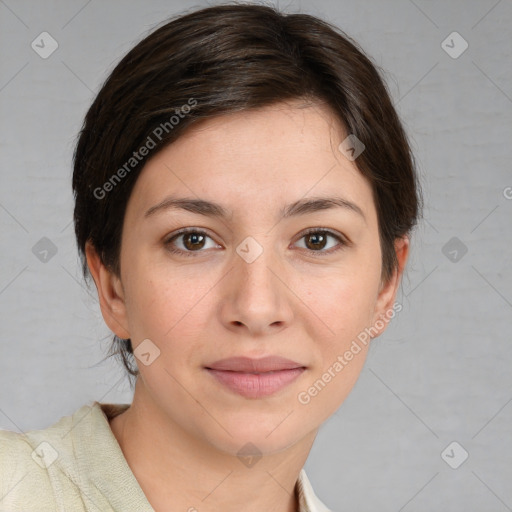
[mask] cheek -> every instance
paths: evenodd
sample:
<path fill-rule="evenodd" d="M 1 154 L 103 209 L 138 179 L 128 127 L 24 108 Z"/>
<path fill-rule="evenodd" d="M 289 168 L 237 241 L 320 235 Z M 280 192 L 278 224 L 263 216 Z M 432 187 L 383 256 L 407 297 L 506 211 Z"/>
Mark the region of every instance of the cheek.
<path fill-rule="evenodd" d="M 162 349 L 172 342 L 173 346 L 181 340 L 185 346 L 203 330 L 209 317 L 207 310 L 209 294 L 218 280 L 210 274 L 198 276 L 189 270 L 175 269 L 171 272 L 169 265 L 165 266 L 152 264 L 132 266 L 130 270 L 131 279 L 126 289 L 126 294 L 130 299 L 127 304 L 128 323 L 135 343 L 139 340 L 149 338 Z"/>
<path fill-rule="evenodd" d="M 377 294 L 379 279 L 379 269 L 367 265 L 368 272 L 361 271 L 320 280 L 309 280 L 303 287 L 311 312 L 309 317 L 318 319 L 308 324 L 310 329 L 309 336 L 313 341 L 313 346 L 317 353 L 317 364 L 297 397 L 298 405 L 317 419 L 320 415 L 325 420 L 341 405 L 354 386 L 363 368 L 369 346 L 370 340 L 365 331 L 371 325 Z"/>
<path fill-rule="evenodd" d="M 326 346 L 332 350 L 341 348 L 367 326 L 372 320 L 378 292 L 378 273 L 367 267 L 369 272 L 355 270 L 349 273 L 332 274 L 321 279 L 309 279 L 302 282 L 303 296 L 307 297 L 306 302 L 314 316 L 321 320 L 325 328 L 319 329 L 317 322 L 314 327 L 315 331 L 310 333 L 312 339 L 322 338 Z"/>
<path fill-rule="evenodd" d="M 125 246 L 127 254 L 131 254 L 123 262 L 127 320 L 130 327 L 130 332 L 132 343 L 136 344 L 143 339 L 148 338 L 159 344 L 157 340 L 161 332 L 171 328 L 173 319 L 170 315 L 176 310 L 172 300 L 176 301 L 175 296 L 172 292 L 175 285 L 164 272 L 162 268 L 145 259 L 140 253 L 135 250 L 130 251 L 128 240 Z"/>

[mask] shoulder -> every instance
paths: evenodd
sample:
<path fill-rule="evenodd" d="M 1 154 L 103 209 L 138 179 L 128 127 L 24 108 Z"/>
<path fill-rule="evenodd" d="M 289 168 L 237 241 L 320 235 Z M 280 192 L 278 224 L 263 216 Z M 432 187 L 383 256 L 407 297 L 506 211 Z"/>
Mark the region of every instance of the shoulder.
<path fill-rule="evenodd" d="M 0 473 L 3 477 L 7 476 L 18 468 L 26 467 L 28 460 L 31 456 L 32 449 L 24 434 L 6 430 L 0 430 Z M 1 483 L 5 481 L 2 477 Z"/>
<path fill-rule="evenodd" d="M 3 430 L 0 430 L 0 511 L 35 510 L 37 506 L 47 506 L 46 510 L 50 510 L 55 504 L 52 497 L 52 488 L 48 473 L 41 464 L 44 459 L 44 447 L 40 447 L 37 451 L 27 434 Z"/>
<path fill-rule="evenodd" d="M 0 430 L 0 511 L 49 511 L 58 509 L 57 502 L 66 486 L 62 476 L 68 473 L 74 474 L 73 461 L 73 435 L 68 435 L 77 421 L 91 410 L 93 406 L 85 405 L 70 416 L 65 416 L 55 423 L 47 428 L 20 433 L 6 430 Z"/>

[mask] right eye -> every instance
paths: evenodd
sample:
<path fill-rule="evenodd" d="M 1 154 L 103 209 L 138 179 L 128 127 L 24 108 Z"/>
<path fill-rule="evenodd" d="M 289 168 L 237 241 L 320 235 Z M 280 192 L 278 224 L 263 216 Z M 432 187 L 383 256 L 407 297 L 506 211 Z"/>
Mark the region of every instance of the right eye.
<path fill-rule="evenodd" d="M 193 253 L 200 253 L 207 243 L 207 239 L 210 239 L 213 243 L 212 247 L 219 247 L 205 231 L 195 228 L 185 228 L 171 235 L 170 238 L 166 239 L 165 244 L 169 251 L 173 253 L 188 256 L 197 256 Z M 176 248 L 176 244 L 181 247 Z"/>

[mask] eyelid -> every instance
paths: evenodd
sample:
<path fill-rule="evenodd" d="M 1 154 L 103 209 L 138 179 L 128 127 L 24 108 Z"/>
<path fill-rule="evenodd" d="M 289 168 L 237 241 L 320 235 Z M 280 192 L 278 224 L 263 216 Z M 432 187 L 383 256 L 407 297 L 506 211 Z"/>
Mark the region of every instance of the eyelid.
<path fill-rule="evenodd" d="M 166 247 L 170 247 L 173 241 L 183 235 L 190 233 L 194 233 L 206 236 L 212 240 L 218 245 L 219 245 L 209 233 L 203 228 L 186 227 L 172 233 L 168 236 L 164 237 L 163 242 Z M 199 251 L 185 251 L 180 249 L 172 248 L 167 249 L 171 252 L 188 256 L 194 256 L 201 253 L 206 251 L 201 250 Z"/>
<path fill-rule="evenodd" d="M 304 230 L 299 234 L 294 242 L 294 244 L 309 234 L 320 233 L 324 233 L 338 240 L 339 244 L 335 247 L 325 251 L 321 250 L 317 251 L 301 248 L 300 249 L 314 256 L 329 255 L 347 246 L 351 246 L 352 244 L 350 240 L 343 234 L 329 228 L 317 227 L 312 227 Z M 203 228 L 186 227 L 172 233 L 164 238 L 164 246 L 170 246 L 173 241 L 183 235 L 190 233 L 194 233 L 206 236 L 219 245 L 209 233 Z M 169 248 L 170 252 L 187 256 L 195 256 L 207 251 L 202 250 L 194 251 L 185 251 L 181 249 Z"/>
<path fill-rule="evenodd" d="M 327 256 L 347 247 L 352 246 L 352 242 L 343 234 L 337 231 L 333 230 L 329 228 L 319 227 L 315 227 L 311 228 L 308 228 L 300 233 L 294 243 L 294 244 L 309 234 L 320 233 L 325 233 L 329 236 L 335 238 L 338 242 L 337 246 L 334 247 L 327 250 L 321 250 L 317 251 L 300 248 L 302 251 L 306 251 L 308 255 L 312 255 L 314 257 L 318 257 Z"/>
<path fill-rule="evenodd" d="M 338 239 L 347 245 L 351 244 L 351 241 L 343 234 L 330 228 L 322 227 L 314 227 L 312 228 L 308 228 L 303 231 L 298 235 L 298 239 L 299 239 L 311 233 L 315 233 L 319 232 L 326 233 Z"/>

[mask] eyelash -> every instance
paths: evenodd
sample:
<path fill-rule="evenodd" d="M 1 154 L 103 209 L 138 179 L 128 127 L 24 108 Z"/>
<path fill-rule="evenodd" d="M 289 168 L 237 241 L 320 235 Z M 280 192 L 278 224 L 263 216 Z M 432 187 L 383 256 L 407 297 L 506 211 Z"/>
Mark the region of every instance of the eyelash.
<path fill-rule="evenodd" d="M 315 251 L 306 248 L 304 249 L 316 257 L 318 256 L 329 255 L 338 251 L 349 245 L 349 242 L 344 238 L 331 230 L 323 228 L 310 228 L 301 234 L 298 241 L 307 236 L 312 234 L 323 233 L 336 239 L 339 243 L 337 246 L 326 251 L 322 250 Z M 187 234 L 192 233 L 206 236 L 213 240 L 205 231 L 195 228 L 184 228 L 171 236 L 171 237 L 165 240 L 164 243 L 168 250 L 172 253 L 187 256 L 195 257 L 205 251 L 201 250 L 195 251 L 186 251 L 179 249 L 177 249 L 172 246 L 172 242 L 181 236 Z"/>

